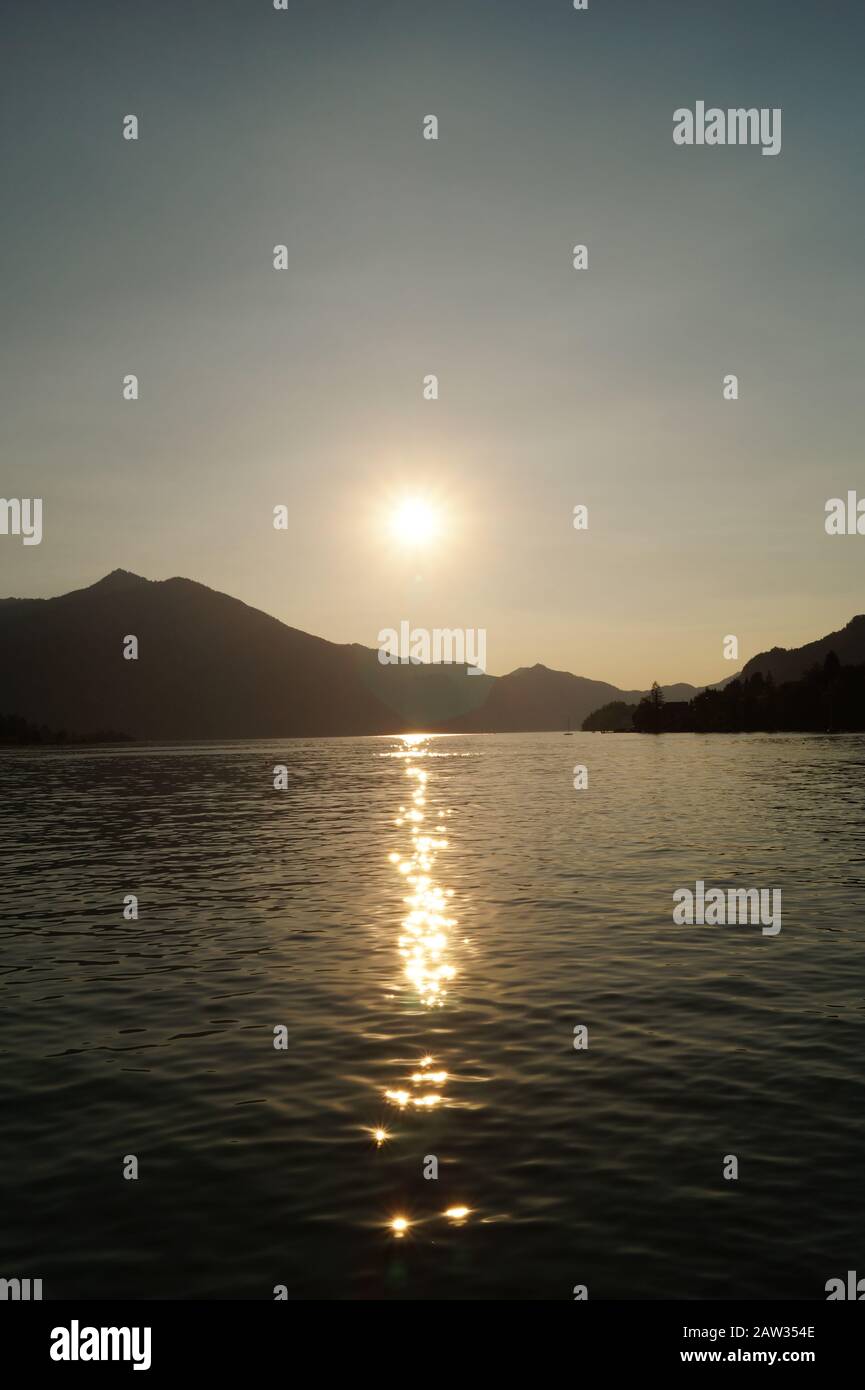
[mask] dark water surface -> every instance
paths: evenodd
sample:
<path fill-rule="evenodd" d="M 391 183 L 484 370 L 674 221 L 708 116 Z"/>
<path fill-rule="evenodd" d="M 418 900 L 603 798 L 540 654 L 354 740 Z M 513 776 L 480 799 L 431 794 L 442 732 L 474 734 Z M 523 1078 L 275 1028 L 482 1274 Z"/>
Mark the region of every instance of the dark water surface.
<path fill-rule="evenodd" d="M 571 1298 L 578 1283 L 594 1298 L 825 1298 L 825 1280 L 865 1267 L 865 1003 L 865 797 L 863 737 L 516 735 L 431 738 L 409 746 L 401 738 L 0 752 L 0 1090 L 2 1094 L 0 1276 L 42 1277 L 45 1297 L 270 1298 L 281 1283 L 291 1298 Z M 699 879 L 711 885 L 782 889 L 782 931 L 773 939 L 754 926 L 674 927 L 672 892 Z M 588 764 L 589 790 L 573 790 L 574 763 Z M 140 897 L 139 920 L 123 920 L 123 897 Z M 138 1156 L 139 1180 L 123 1180 L 124 1155 Z M 739 1181 L 721 1175 L 727 1154 L 738 1156 Z M 574 1050 L 574 1027 L 589 1027 L 589 1049 Z M 273 765 L 287 766 L 287 789 L 273 790 Z M 425 1155 L 438 1158 L 438 1180 L 423 1178 Z M 287 1049 L 274 1049 L 276 1026 L 287 1028 Z"/>

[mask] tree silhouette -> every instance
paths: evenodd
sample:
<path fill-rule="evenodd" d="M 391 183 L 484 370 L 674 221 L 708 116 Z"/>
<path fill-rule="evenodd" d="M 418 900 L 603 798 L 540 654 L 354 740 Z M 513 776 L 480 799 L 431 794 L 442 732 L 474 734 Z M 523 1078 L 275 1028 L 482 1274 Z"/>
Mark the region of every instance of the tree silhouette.
<path fill-rule="evenodd" d="M 689 702 L 665 702 L 659 686 L 654 682 L 651 692 L 642 698 L 633 715 L 633 727 L 638 732 L 804 732 L 865 731 L 865 665 L 843 666 L 834 651 L 830 651 L 822 663 L 814 666 L 797 680 L 776 683 L 771 675 L 757 671 L 747 677 L 731 681 L 722 689 L 706 689 Z"/>

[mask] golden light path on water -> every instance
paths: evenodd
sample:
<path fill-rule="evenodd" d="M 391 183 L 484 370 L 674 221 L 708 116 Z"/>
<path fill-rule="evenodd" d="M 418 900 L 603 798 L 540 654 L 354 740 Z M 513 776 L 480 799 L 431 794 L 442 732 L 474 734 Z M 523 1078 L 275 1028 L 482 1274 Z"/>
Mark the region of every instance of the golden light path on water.
<path fill-rule="evenodd" d="M 440 808 L 434 812 L 428 808 L 429 772 L 420 764 L 429 757 L 431 738 L 425 734 L 401 735 L 401 746 L 393 756 L 403 760 L 410 791 L 394 819 L 394 826 L 406 832 L 407 848 L 390 852 L 388 859 L 408 892 L 403 895 L 404 912 L 397 943 L 405 986 L 413 992 L 419 1005 L 429 1011 L 446 1007 L 449 985 L 458 973 L 453 962 L 454 930 L 458 925 L 451 902 L 454 892 L 441 886 L 435 878 L 438 855 L 449 847 L 444 824 L 452 810 Z M 428 1053 L 420 1057 L 402 1086 L 384 1090 L 384 1099 L 398 1110 L 429 1111 L 445 1103 L 448 1072 L 433 1055 Z M 439 1217 L 456 1226 L 464 1225 L 472 1210 L 460 1204 L 448 1207 Z M 403 1214 L 396 1214 L 387 1222 L 394 1237 L 402 1239 L 416 1223 Z M 382 1126 L 372 1132 L 378 1147 L 393 1136 Z"/>

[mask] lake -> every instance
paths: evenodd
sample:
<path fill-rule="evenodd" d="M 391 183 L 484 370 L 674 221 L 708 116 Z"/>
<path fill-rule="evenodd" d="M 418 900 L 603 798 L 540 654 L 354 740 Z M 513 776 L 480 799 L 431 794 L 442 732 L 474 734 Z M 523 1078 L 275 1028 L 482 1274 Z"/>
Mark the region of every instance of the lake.
<path fill-rule="evenodd" d="M 0 938 L 2 942 L 3 1276 L 42 1277 L 45 1298 L 272 1298 L 280 1285 L 291 1299 L 571 1299 L 580 1284 L 592 1299 L 825 1299 L 825 1281 L 865 1267 L 862 1170 L 865 1159 L 865 737 L 532 734 L 8 750 L 0 751 Z M 697 882 L 781 890 L 783 930 L 769 937 L 757 925 L 675 926 L 672 893 Z M 574 765 L 588 767 L 588 787 L 574 790 Z"/>

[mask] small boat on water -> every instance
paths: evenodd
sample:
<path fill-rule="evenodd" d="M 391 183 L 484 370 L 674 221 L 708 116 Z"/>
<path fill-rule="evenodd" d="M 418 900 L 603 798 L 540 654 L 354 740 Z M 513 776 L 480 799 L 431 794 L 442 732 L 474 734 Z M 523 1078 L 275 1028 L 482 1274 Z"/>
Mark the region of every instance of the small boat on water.
<path fill-rule="evenodd" d="M 571 726 L 570 716 L 568 714 L 567 719 L 567 727 L 564 732 L 566 736 L 570 736 L 573 732 Z"/>

